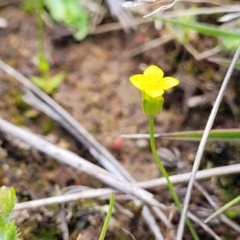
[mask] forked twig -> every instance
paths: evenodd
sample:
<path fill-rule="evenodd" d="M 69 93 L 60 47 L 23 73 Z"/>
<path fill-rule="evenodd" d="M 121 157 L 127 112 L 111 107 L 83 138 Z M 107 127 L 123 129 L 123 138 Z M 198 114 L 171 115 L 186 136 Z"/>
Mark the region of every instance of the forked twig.
<path fill-rule="evenodd" d="M 238 48 L 233 58 L 230 66 L 223 81 L 223 83 L 221 87 L 218 95 L 208 120 L 197 152 L 193 167 L 185 198 L 182 212 L 178 228 L 177 236 L 176 240 L 182 240 L 182 238 L 184 230 L 185 221 L 190 199 L 193 186 L 195 180 L 195 176 L 198 170 L 202 156 L 207 140 L 209 133 L 211 129 L 219 107 L 231 77 L 235 65 L 239 57 L 240 53 L 240 44 L 239 44 Z"/>
<path fill-rule="evenodd" d="M 173 0 L 175 1 L 167 5 L 165 5 L 160 7 L 148 14 L 142 17 L 144 17 L 145 18 L 155 14 L 155 13 L 166 10 L 174 6 L 179 0 Z"/>

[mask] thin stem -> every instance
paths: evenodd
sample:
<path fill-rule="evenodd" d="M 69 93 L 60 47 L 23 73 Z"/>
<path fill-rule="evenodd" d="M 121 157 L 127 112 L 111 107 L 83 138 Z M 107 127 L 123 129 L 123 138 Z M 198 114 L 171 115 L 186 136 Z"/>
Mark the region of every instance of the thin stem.
<path fill-rule="evenodd" d="M 114 202 L 114 193 L 112 193 L 110 197 L 110 202 L 108 212 L 106 217 L 104 223 L 99 239 L 100 240 L 104 240 L 109 224 L 113 210 Z"/>
<path fill-rule="evenodd" d="M 166 180 L 170 192 L 176 205 L 180 212 L 182 211 L 182 207 L 181 203 L 179 199 L 172 183 L 169 178 L 168 174 L 163 165 L 158 154 L 157 153 L 154 136 L 154 115 L 149 115 L 149 123 L 150 139 L 150 143 L 153 156 L 160 171 Z M 197 240 L 199 239 L 196 232 L 191 223 L 188 218 L 187 220 L 186 218 L 186 223 L 194 239 Z"/>
<path fill-rule="evenodd" d="M 36 9 L 37 15 L 38 21 L 37 19 L 38 29 L 39 49 L 39 53 L 43 55 L 44 55 L 44 47 L 43 32 L 44 24 L 42 19 L 42 15 L 44 10 L 44 5 L 43 0 L 37 0 L 36 3 Z"/>
<path fill-rule="evenodd" d="M 162 174 L 166 179 L 168 187 L 170 191 L 176 205 L 178 209 L 181 209 L 182 207 L 178 197 L 172 183 L 171 182 L 169 178 L 168 174 L 163 165 L 157 152 L 155 144 L 154 133 L 154 117 L 153 115 L 149 115 L 149 122 L 150 138 L 150 142 L 153 155 L 159 169 Z"/>

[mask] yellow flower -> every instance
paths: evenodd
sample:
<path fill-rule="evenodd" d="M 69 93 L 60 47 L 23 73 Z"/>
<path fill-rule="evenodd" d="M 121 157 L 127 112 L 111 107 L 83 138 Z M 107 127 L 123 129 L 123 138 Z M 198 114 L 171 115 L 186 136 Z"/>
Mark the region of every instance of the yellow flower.
<path fill-rule="evenodd" d="M 169 89 L 179 84 L 179 82 L 176 78 L 170 77 L 164 77 L 164 74 L 162 70 L 156 66 L 152 65 L 145 69 L 145 70 L 142 74 L 138 74 L 131 76 L 129 80 L 130 80 L 133 85 L 139 89 L 144 92 L 152 98 L 156 98 L 160 97 L 164 94 L 164 90 L 165 90 Z"/>

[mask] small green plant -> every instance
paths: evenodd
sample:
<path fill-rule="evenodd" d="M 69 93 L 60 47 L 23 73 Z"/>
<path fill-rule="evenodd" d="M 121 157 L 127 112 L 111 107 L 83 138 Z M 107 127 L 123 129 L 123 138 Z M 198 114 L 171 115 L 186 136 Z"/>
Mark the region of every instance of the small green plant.
<path fill-rule="evenodd" d="M 45 4 L 49 10 L 52 17 L 55 21 L 63 24 L 67 26 L 73 31 L 73 35 L 76 40 L 81 40 L 85 38 L 87 36 L 89 24 L 89 15 L 87 11 L 86 11 L 81 3 L 83 1 L 75 0 L 45 0 Z"/>
<path fill-rule="evenodd" d="M 172 183 L 169 178 L 169 176 L 163 165 L 162 161 L 158 155 L 155 144 L 154 133 L 154 115 L 159 114 L 162 110 L 162 108 L 164 101 L 163 95 L 165 90 L 169 89 L 179 84 L 179 82 L 176 78 L 170 77 L 164 77 L 164 74 L 162 70 L 156 66 L 152 65 L 145 69 L 144 74 L 137 74 L 130 77 L 130 81 L 137 89 L 141 90 L 142 96 L 142 105 L 143 111 L 149 118 L 150 143 L 153 155 L 157 165 L 159 169 L 162 174 L 166 179 L 169 190 L 172 196 L 176 206 L 181 213 L 182 209 L 182 206 Z M 186 223 L 194 239 L 199 239 L 196 232 L 188 218 L 186 219 Z"/>
<path fill-rule="evenodd" d="M 36 85 L 41 89 L 48 94 L 52 94 L 56 88 L 60 85 L 64 78 L 64 74 L 63 73 L 59 73 L 53 76 L 51 76 L 49 72 L 50 68 L 50 65 L 45 55 L 44 46 L 44 23 L 42 17 L 44 9 L 44 1 L 42 0 L 38 0 L 34 2 L 35 4 L 35 10 L 37 14 L 38 20 L 38 50 L 37 61 L 38 59 L 37 65 L 41 76 L 31 76 L 30 78 L 33 82 Z"/>
<path fill-rule="evenodd" d="M 51 95 L 53 92 L 60 84 L 63 80 L 65 76 L 63 73 L 59 73 L 53 76 L 45 75 L 44 77 L 32 76 L 31 75 L 31 79 L 35 85 L 36 85 L 46 93 Z"/>
<path fill-rule="evenodd" d="M 0 239 L 3 240 L 16 240 L 17 238 L 17 228 L 15 224 L 14 220 L 11 220 L 11 216 L 13 211 L 14 206 L 16 202 L 16 194 L 14 188 L 10 188 L 3 186 L 0 189 Z"/>

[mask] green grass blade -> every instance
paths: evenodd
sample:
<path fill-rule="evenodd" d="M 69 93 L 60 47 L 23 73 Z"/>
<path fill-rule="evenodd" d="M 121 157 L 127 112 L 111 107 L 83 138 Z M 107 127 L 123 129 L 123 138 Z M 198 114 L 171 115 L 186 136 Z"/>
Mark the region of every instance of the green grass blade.
<path fill-rule="evenodd" d="M 227 210 L 227 209 L 231 207 L 237 203 L 240 202 L 240 196 L 239 196 L 235 198 L 231 201 L 226 204 L 220 208 L 215 212 L 208 217 L 204 222 L 206 223 L 208 222 L 219 215 L 220 214 Z"/>
<path fill-rule="evenodd" d="M 208 141 L 213 141 L 232 142 L 240 142 L 240 129 L 214 129 L 216 130 L 211 130 L 208 139 Z M 170 133 L 156 134 L 157 137 L 162 137 L 173 140 L 194 141 L 200 141 L 202 137 L 203 133 L 203 130 L 198 130 L 200 131 L 194 131 L 176 132 Z"/>
<path fill-rule="evenodd" d="M 100 240 L 104 240 L 109 224 L 112 214 L 114 205 L 114 196 L 115 196 L 113 192 L 110 197 L 110 203 L 108 212 L 106 217 L 104 223 L 99 239 Z"/>
<path fill-rule="evenodd" d="M 154 19 L 158 19 L 165 22 L 173 24 L 175 26 L 181 27 L 181 28 L 185 29 L 189 29 L 194 30 L 199 33 L 209 35 L 209 36 L 220 37 L 235 38 L 239 39 L 240 37 L 240 32 L 236 31 L 236 29 L 231 31 L 232 30 L 227 29 L 223 29 L 218 26 L 214 25 L 207 24 L 203 23 L 196 22 L 188 23 L 177 20 L 166 18 L 159 17 L 155 17 Z"/>

